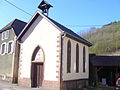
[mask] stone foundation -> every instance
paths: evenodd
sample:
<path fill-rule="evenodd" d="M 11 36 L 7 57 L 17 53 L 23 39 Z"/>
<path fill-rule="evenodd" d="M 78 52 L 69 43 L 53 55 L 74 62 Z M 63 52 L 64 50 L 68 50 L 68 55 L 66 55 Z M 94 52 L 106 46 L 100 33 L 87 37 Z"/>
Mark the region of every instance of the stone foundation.
<path fill-rule="evenodd" d="M 43 86 L 43 87 L 47 89 L 47 88 L 53 90 L 60 90 L 60 82 L 58 81 L 49 81 L 45 80 Z"/>
<path fill-rule="evenodd" d="M 66 81 L 62 81 L 62 87 L 61 85 L 62 89 L 60 90 L 69 90 L 70 88 L 70 90 L 74 88 L 80 88 L 88 86 L 88 80 L 87 79 L 85 80 L 78 80 Z"/>
<path fill-rule="evenodd" d="M 77 88 L 82 88 L 88 86 L 88 79 L 84 80 L 78 80 L 64 81 L 61 82 L 61 86 L 60 84 L 60 82 L 58 81 L 52 81 L 44 80 L 43 82 L 43 86 L 41 87 L 45 89 L 48 90 L 46 89 L 50 90 L 48 89 L 52 90 L 69 90 Z M 24 86 L 31 87 L 31 80 L 27 78 L 19 78 L 18 83 L 20 85 Z M 61 87 L 61 89 L 59 88 Z"/>
<path fill-rule="evenodd" d="M 47 89 L 50 90 L 48 89 L 53 90 L 60 90 L 60 82 L 56 81 L 49 81 L 45 80 L 44 79 L 43 84 L 41 88 L 43 88 L 47 90 Z M 31 87 L 32 89 L 31 84 L 31 80 L 28 78 L 19 78 L 18 80 L 18 84 L 22 86 Z"/>
<path fill-rule="evenodd" d="M 31 80 L 28 78 L 19 78 L 18 80 L 18 84 L 22 86 L 32 87 L 31 86 Z"/>

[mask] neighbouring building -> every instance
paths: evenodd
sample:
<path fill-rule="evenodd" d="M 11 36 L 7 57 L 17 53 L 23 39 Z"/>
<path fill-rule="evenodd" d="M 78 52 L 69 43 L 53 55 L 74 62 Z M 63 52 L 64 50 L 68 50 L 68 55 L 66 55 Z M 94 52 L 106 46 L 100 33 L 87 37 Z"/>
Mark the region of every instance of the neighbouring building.
<path fill-rule="evenodd" d="M 18 61 L 19 57 L 18 59 L 19 51 L 19 45 L 16 40 L 18 35 L 19 35 L 22 30 L 26 24 L 26 23 L 17 19 L 15 19 L 3 28 L 0 31 L 0 80 L 4 80 L 14 82 L 12 83 L 17 83 L 18 75 Z"/>
<path fill-rule="evenodd" d="M 90 76 L 89 81 L 90 85 L 104 85 L 111 86 L 115 86 L 116 82 L 116 81 L 118 78 L 119 76 L 120 78 L 120 55 L 117 56 L 113 55 L 115 56 L 111 55 L 107 56 L 108 55 L 100 55 L 90 54 Z"/>
<path fill-rule="evenodd" d="M 75 33 L 69 29 L 60 24 L 48 17 L 37 11 L 33 17 L 31 19 L 18 37 L 21 46 L 20 51 L 19 69 L 19 73 L 18 84 L 37 88 L 40 87 L 56 90 L 66 90 L 70 88 L 74 88 L 83 87 L 87 85 L 88 85 L 89 73 L 89 58 L 88 49 L 92 44 Z"/>

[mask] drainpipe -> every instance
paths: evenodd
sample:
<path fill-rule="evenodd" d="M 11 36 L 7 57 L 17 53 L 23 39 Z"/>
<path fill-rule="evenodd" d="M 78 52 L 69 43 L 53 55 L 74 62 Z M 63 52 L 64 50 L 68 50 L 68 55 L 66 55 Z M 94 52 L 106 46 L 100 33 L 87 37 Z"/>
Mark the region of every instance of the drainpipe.
<path fill-rule="evenodd" d="M 17 42 L 17 37 L 15 35 L 14 39 L 14 43 L 13 56 L 13 63 L 12 61 L 13 65 L 12 64 L 13 67 L 13 78 L 12 83 L 18 83 L 18 73 L 19 59 L 19 46 Z"/>
<path fill-rule="evenodd" d="M 63 60 L 62 62 L 63 56 L 62 58 L 63 54 L 63 39 L 65 38 L 66 34 L 65 32 L 62 32 L 61 37 L 61 54 L 60 67 L 60 90 L 62 90 L 62 80 L 63 82 L 62 75 L 63 75 L 62 72 L 62 64 Z"/>

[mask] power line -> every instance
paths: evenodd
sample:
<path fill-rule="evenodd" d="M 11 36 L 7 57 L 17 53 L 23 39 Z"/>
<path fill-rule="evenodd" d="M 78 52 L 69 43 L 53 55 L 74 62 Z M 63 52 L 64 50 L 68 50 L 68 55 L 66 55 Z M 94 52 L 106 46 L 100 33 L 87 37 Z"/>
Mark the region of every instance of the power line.
<path fill-rule="evenodd" d="M 67 25 L 65 26 L 76 27 L 95 27 L 104 26 L 102 25 Z"/>
<path fill-rule="evenodd" d="M 29 15 L 29 16 L 33 16 L 31 14 L 24 10 L 15 5 L 9 1 L 8 0 L 4 0 L 4 1 L 13 6 L 19 10 Z M 91 27 L 104 26 L 102 25 L 67 25 L 65 26 L 76 27 Z"/>
<path fill-rule="evenodd" d="M 20 8 L 7 0 L 3 0 L 5 1 L 16 8 L 25 13 L 31 16 L 33 16 L 31 14 Z"/>

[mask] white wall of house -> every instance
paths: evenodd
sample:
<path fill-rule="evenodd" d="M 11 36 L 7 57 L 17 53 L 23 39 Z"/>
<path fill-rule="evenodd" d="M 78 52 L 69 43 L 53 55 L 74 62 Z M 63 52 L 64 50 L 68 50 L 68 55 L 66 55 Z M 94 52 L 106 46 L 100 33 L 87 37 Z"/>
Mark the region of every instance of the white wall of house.
<path fill-rule="evenodd" d="M 63 63 L 62 61 L 63 69 L 62 67 L 63 71 L 63 79 L 64 81 L 71 80 L 84 79 L 88 79 L 89 75 L 89 63 L 88 50 L 88 46 L 87 46 L 83 44 L 67 37 L 64 37 L 63 42 Z M 71 42 L 71 73 L 67 73 L 67 45 L 69 39 Z M 76 46 L 77 42 L 79 45 L 79 73 L 76 73 Z M 83 47 L 85 46 L 86 52 L 86 57 L 85 68 L 85 72 L 83 72 Z"/>
<path fill-rule="evenodd" d="M 57 64 L 56 60 L 57 60 L 60 58 L 56 56 L 58 55 L 57 48 L 58 50 L 57 45 L 57 40 L 58 38 L 56 37 L 60 36 L 60 31 L 58 30 L 50 23 L 45 19 L 39 16 L 35 21 L 30 27 L 29 29 L 22 38 L 23 43 L 21 43 L 21 53 L 20 58 L 21 62 L 20 63 L 20 68 L 19 68 L 21 75 L 20 73 L 20 78 L 30 78 L 31 72 L 31 61 L 32 55 L 34 51 L 35 48 L 39 45 L 43 50 L 45 55 L 44 68 L 44 80 L 58 81 L 58 78 L 55 77 L 58 76 L 56 72 L 58 68 L 56 68 Z"/>

